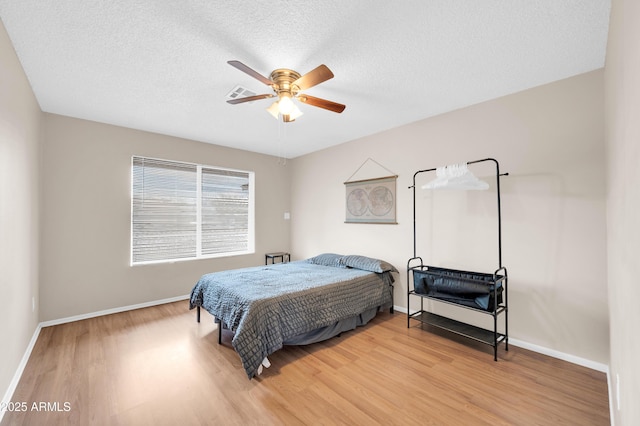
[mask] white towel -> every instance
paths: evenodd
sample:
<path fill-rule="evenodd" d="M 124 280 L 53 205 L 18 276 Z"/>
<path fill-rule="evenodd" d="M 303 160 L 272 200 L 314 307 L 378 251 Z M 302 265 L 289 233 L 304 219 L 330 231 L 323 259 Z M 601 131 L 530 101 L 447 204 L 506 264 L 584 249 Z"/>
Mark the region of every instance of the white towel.
<path fill-rule="evenodd" d="M 451 189 L 474 190 L 485 190 L 489 188 L 489 184 L 477 178 L 473 174 L 468 168 L 466 163 L 462 163 L 436 168 L 436 177 L 437 178 L 422 186 L 422 189 Z"/>

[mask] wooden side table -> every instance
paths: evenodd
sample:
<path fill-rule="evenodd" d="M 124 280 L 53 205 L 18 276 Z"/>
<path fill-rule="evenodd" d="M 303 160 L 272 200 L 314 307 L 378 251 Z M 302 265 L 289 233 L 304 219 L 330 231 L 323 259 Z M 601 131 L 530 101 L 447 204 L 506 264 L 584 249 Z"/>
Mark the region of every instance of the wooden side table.
<path fill-rule="evenodd" d="M 271 263 L 274 264 L 276 259 L 280 259 L 280 263 L 285 263 L 290 261 L 290 254 L 286 252 L 273 252 L 271 253 L 266 253 L 265 256 L 265 265 L 267 265 L 269 260 L 270 259 L 271 259 Z"/>

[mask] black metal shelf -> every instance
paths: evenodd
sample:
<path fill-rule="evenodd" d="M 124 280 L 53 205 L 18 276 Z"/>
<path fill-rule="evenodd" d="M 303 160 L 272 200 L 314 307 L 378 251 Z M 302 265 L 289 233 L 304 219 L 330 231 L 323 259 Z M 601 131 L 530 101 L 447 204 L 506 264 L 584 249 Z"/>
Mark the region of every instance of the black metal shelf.
<path fill-rule="evenodd" d="M 417 245 L 416 222 L 416 176 L 422 173 L 437 171 L 436 168 L 420 170 L 413 174 L 413 185 L 408 188 L 413 190 L 413 257 L 407 261 L 407 328 L 412 319 L 474 340 L 492 346 L 494 350 L 494 360 L 497 361 L 497 347 L 503 341 L 508 352 L 508 285 L 507 270 L 502 264 L 502 237 L 501 216 L 500 177 L 509 173 L 501 173 L 498 161 L 492 158 L 488 158 L 465 163 L 472 164 L 489 161 L 495 163 L 496 169 L 496 182 L 498 233 L 497 237 L 498 259 L 498 268 L 491 274 L 463 271 L 424 265 L 422 258 L 417 256 L 416 249 Z M 439 315 L 425 310 L 424 300 L 433 301 L 466 309 L 479 313 L 492 316 L 493 321 L 493 330 L 489 330 Z M 484 300 L 480 303 L 455 296 L 450 293 L 443 296 L 442 291 L 449 290 L 445 284 L 443 289 L 438 288 L 439 284 L 432 280 L 426 287 L 420 280 L 416 282 L 414 274 L 421 274 L 440 277 L 446 280 L 455 277 L 469 288 L 480 289 L 485 294 L 489 294 L 489 303 Z M 418 311 L 411 313 L 411 296 L 420 298 L 420 307 Z M 502 315 L 504 322 L 504 333 L 498 333 L 498 319 Z M 419 261 L 419 265 L 411 265 L 415 261 Z M 484 285 L 490 286 L 487 290 Z"/>
<path fill-rule="evenodd" d="M 419 311 L 409 315 L 411 318 L 428 325 L 434 326 L 439 328 L 479 342 L 494 347 L 507 338 L 504 334 L 496 332 L 475 326 L 449 318 L 425 311 Z"/>
<path fill-rule="evenodd" d="M 469 306 L 462 305 L 457 303 L 451 302 L 434 297 L 427 294 L 420 294 L 410 289 L 409 295 L 417 296 L 422 298 L 436 301 L 440 303 L 451 305 L 460 308 L 478 312 L 485 314 L 493 315 L 495 313 L 492 311 L 488 311 L 473 307 Z M 506 310 L 506 306 L 500 305 L 496 307 L 495 315 L 499 315 L 501 313 Z"/>

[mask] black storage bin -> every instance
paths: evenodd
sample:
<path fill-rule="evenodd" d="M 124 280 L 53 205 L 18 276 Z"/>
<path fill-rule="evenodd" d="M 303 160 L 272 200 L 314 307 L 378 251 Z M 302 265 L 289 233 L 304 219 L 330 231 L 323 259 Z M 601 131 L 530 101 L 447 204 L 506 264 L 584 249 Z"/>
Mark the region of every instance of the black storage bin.
<path fill-rule="evenodd" d="M 493 311 L 497 300 L 498 305 L 503 302 L 502 297 L 503 288 L 502 283 L 503 276 L 490 274 L 433 267 L 428 267 L 424 269 L 413 269 L 414 290 L 416 294 L 421 294 L 458 304 L 488 311 Z"/>

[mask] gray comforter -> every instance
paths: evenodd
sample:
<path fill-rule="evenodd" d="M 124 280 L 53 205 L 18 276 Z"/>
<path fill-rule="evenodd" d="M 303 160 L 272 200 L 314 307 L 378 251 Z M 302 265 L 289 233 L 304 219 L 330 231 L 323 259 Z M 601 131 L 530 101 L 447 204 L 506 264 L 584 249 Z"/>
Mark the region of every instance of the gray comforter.
<path fill-rule="evenodd" d="M 222 321 L 235 333 L 232 343 L 241 360 L 249 379 L 256 375 L 263 359 L 283 346 L 283 342 L 292 337 L 333 324 L 337 321 L 356 316 L 368 309 L 389 306 L 392 300 L 392 278 L 390 272 L 376 273 L 363 270 L 318 265 L 301 261 L 218 272 L 204 275 L 193 288 L 190 301 L 190 309 L 200 306 Z"/>

